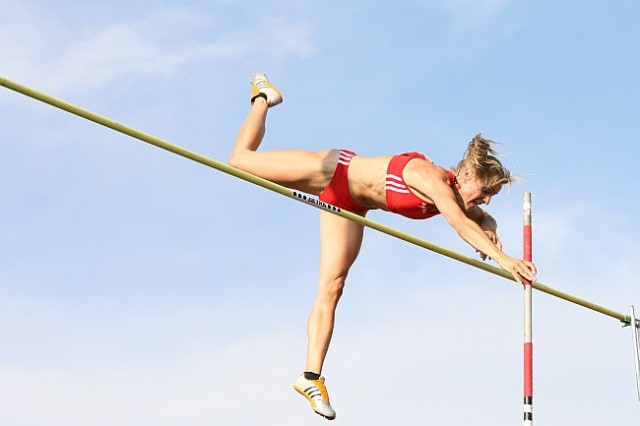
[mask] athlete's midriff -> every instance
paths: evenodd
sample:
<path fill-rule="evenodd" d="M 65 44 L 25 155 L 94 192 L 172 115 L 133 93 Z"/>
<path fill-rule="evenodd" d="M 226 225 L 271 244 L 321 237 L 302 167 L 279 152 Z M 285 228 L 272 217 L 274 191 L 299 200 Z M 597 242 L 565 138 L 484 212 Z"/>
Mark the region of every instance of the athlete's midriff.
<path fill-rule="evenodd" d="M 417 158 L 432 162 L 429 158 L 422 154 L 413 152 L 392 156 L 387 169 L 385 188 L 386 202 L 388 211 L 402 215 L 409 218 L 418 219 L 427 219 L 440 213 L 435 206 L 420 198 L 412 192 L 404 180 L 403 171 L 409 161 Z M 321 201 L 358 214 L 364 214 L 370 209 L 355 201 L 349 189 L 348 170 L 352 158 L 356 156 L 354 152 L 346 150 L 341 150 L 337 166 L 331 181 L 327 188 L 318 196 Z M 455 186 L 455 175 L 448 171 L 451 187 Z"/>

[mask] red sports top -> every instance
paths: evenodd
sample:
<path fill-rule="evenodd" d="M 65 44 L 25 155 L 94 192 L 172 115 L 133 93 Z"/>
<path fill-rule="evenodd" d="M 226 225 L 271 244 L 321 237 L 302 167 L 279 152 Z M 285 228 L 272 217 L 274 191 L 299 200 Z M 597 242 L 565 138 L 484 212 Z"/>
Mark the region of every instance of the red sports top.
<path fill-rule="evenodd" d="M 385 185 L 387 206 L 388 210 L 406 217 L 416 219 L 427 219 L 440 213 L 435 205 L 426 202 L 411 192 L 403 177 L 403 172 L 407 163 L 413 159 L 418 158 L 426 160 L 433 163 L 431 159 L 420 153 L 413 152 L 393 156 L 388 166 Z M 449 183 L 452 189 L 455 185 L 456 180 L 454 172 L 448 171 L 449 177 Z"/>

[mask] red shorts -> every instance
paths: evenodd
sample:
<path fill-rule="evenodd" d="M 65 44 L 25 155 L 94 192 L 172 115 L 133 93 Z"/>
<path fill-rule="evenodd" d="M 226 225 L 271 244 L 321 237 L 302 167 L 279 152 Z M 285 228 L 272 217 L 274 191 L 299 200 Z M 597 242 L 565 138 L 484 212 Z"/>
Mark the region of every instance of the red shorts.
<path fill-rule="evenodd" d="M 324 202 L 357 214 L 365 214 L 369 209 L 363 206 L 354 200 L 349 190 L 348 177 L 348 170 L 351 159 L 357 154 L 347 150 L 340 150 L 340 155 L 337 166 L 331 181 L 327 187 L 319 195 L 319 199 Z"/>

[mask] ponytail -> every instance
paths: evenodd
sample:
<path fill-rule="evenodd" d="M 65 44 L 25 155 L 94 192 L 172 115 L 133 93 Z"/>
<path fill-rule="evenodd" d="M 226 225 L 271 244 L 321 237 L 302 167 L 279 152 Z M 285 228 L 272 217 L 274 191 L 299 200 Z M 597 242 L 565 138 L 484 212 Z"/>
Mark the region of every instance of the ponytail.
<path fill-rule="evenodd" d="M 500 154 L 493 148 L 497 143 L 491 140 L 483 138 L 481 134 L 477 134 L 469 144 L 464 154 L 463 158 L 453 170 L 459 172 L 464 169 L 468 169 L 481 179 L 487 187 L 492 187 L 499 184 L 510 184 L 514 182 L 515 178 L 507 168 L 503 166 L 497 157 Z"/>

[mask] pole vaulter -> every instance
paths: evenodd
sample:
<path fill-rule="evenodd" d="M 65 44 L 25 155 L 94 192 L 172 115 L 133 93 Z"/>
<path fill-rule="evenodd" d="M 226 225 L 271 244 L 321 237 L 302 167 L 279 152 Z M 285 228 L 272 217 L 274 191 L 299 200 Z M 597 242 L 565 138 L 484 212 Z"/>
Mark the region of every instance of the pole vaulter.
<path fill-rule="evenodd" d="M 58 108 L 121 133 L 241 179 L 312 206 L 325 210 L 361 224 L 365 226 L 423 248 L 509 280 L 516 281 L 510 273 L 499 268 L 471 258 L 377 222 L 321 201 L 315 196 L 287 188 L 256 176 L 162 139 L 135 129 L 113 120 L 25 86 L 0 76 L 0 86 Z M 625 326 L 632 326 L 633 330 L 635 360 L 638 384 L 638 395 L 640 400 L 640 350 L 638 340 L 638 329 L 640 321 L 635 318 L 632 306 L 630 315 L 626 315 L 553 288 L 534 280 L 529 287 L 618 320 Z"/>

